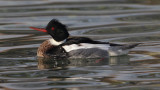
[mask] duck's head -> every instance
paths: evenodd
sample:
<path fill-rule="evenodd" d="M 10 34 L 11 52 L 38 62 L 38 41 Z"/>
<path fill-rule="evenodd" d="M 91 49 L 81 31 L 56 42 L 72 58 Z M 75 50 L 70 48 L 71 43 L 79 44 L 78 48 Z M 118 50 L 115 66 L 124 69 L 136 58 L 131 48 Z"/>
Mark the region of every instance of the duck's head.
<path fill-rule="evenodd" d="M 54 40 L 58 42 L 62 41 L 68 38 L 69 36 L 69 32 L 68 34 L 67 27 L 63 24 L 58 21 L 59 20 L 53 19 L 48 23 L 48 24 L 45 29 L 41 29 L 43 28 L 39 29 L 41 28 L 29 27 L 32 29 L 44 32 L 46 32 L 51 35 Z"/>

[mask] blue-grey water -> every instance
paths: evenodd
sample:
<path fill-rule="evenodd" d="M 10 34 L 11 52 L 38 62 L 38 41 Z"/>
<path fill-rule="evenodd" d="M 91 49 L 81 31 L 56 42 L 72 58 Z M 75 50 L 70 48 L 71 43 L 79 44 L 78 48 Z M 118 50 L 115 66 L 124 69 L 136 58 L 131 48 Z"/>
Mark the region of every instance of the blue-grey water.
<path fill-rule="evenodd" d="M 158 90 L 160 87 L 160 0 L 1 0 L 0 3 L 0 89 L 3 90 L 33 90 L 37 89 L 50 90 L 111 90 L 109 89 L 118 90 Z M 48 22 L 53 18 L 57 19 L 68 26 L 69 31 L 72 36 L 82 36 L 89 37 L 93 39 L 102 41 L 125 44 L 130 43 L 144 43 L 139 46 L 135 48 L 126 56 L 112 57 L 108 59 L 45 59 L 36 57 L 36 53 L 37 49 L 42 42 L 47 39 L 52 38 L 45 33 L 40 32 L 33 30 L 29 28 L 31 26 L 40 27 L 45 27 Z"/>

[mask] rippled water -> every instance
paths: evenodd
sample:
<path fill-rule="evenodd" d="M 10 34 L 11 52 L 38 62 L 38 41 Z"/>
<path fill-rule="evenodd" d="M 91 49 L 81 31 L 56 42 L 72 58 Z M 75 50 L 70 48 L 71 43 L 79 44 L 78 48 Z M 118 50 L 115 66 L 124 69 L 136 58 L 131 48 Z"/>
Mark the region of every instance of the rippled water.
<path fill-rule="evenodd" d="M 160 88 L 160 40 L 160 0 L 1 0 L 0 3 L 0 73 L 0 89 L 11 90 L 9 89 L 32 90 L 36 89 L 55 90 L 106 90 L 110 89 L 127 90 L 154 90 Z M 116 43 L 128 43 L 137 42 L 144 43 L 139 46 L 131 51 L 129 55 L 125 56 L 116 57 L 112 57 L 109 59 L 76 59 L 72 60 L 64 59 L 53 60 L 53 59 L 47 60 L 49 59 L 36 58 L 36 54 L 37 48 L 43 41 L 50 38 L 50 36 L 43 33 L 32 30 L 28 27 L 32 26 L 39 27 L 44 27 L 52 18 L 56 18 L 68 26 L 71 35 L 76 36 L 84 36 L 92 38 L 97 40 L 108 41 Z"/>

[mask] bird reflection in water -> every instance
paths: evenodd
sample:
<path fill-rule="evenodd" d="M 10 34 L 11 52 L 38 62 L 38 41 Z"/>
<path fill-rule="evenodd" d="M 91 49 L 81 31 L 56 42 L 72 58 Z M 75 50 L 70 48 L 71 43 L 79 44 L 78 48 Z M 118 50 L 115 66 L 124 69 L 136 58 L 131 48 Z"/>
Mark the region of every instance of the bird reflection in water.
<path fill-rule="evenodd" d="M 49 58 L 45 58 L 37 57 L 38 63 L 38 69 L 53 69 L 62 68 L 64 69 L 68 67 L 66 66 L 93 66 L 108 65 L 127 65 L 129 64 L 129 60 L 130 56 L 126 55 L 126 56 L 113 57 L 107 58 L 91 58 L 85 59 L 87 58 L 83 59 L 76 59 L 60 58 L 55 58 L 57 57 Z"/>

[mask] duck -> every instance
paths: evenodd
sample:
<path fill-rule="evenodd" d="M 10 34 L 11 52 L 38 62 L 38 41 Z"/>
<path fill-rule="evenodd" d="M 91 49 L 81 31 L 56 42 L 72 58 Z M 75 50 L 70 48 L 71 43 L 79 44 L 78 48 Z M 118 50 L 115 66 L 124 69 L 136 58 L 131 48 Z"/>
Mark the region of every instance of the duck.
<path fill-rule="evenodd" d="M 100 41 L 91 39 L 92 38 L 84 37 L 72 36 L 69 34 L 67 26 L 63 24 L 58 20 L 57 19 L 53 19 L 47 24 L 46 28 L 29 27 L 31 28 L 31 29 L 39 31 L 44 32 L 50 35 L 53 38 L 44 41 L 39 47 L 37 51 L 37 56 L 40 57 L 56 57 L 73 58 L 108 58 L 112 56 L 114 56 L 127 55 L 132 48 L 133 48 L 140 44 L 139 43 L 123 44 L 118 44 L 107 42 Z"/>

